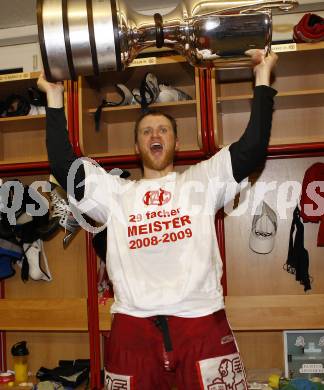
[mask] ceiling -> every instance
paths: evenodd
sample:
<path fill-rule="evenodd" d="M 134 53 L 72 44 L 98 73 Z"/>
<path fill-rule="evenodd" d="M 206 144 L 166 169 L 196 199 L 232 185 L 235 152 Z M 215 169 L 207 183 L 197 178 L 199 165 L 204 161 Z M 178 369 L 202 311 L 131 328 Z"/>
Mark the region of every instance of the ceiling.
<path fill-rule="evenodd" d="M 0 18 L 0 35 L 1 33 L 1 29 L 26 26 L 32 25 L 36 25 L 36 6 L 37 0 L 0 0 L 1 9 Z M 126 3 L 136 11 L 145 13 L 145 11 L 160 9 L 161 1 L 157 0 L 153 0 L 149 1 L 145 0 L 126 0 Z M 175 0 L 163 0 L 163 8 L 168 12 L 177 5 L 179 1 Z"/>
<path fill-rule="evenodd" d="M 36 24 L 36 11 L 35 13 L 36 5 L 36 0 L 24 0 L 23 2 L 20 0 L 0 0 L 1 7 L 0 19 L 0 23 L 1 29 L 9 28 L 14 27 L 18 27 L 32 25 Z"/>

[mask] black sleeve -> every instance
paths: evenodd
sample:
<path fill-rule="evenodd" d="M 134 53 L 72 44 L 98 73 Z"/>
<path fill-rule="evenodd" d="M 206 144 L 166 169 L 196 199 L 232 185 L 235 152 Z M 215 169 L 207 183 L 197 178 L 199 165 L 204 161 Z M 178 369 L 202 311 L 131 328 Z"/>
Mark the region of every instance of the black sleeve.
<path fill-rule="evenodd" d="M 246 129 L 244 133 L 238 141 L 230 145 L 229 149 L 231 157 L 233 175 L 236 181 L 239 182 L 250 175 L 256 168 L 264 162 L 266 158 L 267 148 L 269 141 L 272 122 L 273 104 L 273 99 L 277 92 L 277 91 L 268 86 L 255 86 L 250 119 Z"/>
<path fill-rule="evenodd" d="M 46 107 L 46 145 L 51 171 L 55 178 L 65 191 L 67 191 L 67 179 L 69 170 L 72 164 L 77 158 L 68 137 L 68 133 L 66 123 L 65 113 L 63 108 L 52 108 Z M 76 173 L 76 176 L 74 182 L 74 191 L 75 197 L 78 201 L 82 199 L 84 195 L 84 186 L 78 187 L 78 184 L 84 180 L 86 174 L 82 163 Z"/>

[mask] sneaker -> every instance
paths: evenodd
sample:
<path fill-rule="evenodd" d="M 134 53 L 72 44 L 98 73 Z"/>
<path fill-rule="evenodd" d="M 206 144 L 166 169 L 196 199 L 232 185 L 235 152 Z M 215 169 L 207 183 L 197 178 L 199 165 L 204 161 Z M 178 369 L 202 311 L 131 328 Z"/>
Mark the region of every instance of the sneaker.
<path fill-rule="evenodd" d="M 63 195 L 63 190 L 58 185 L 51 183 L 52 187 L 52 190 L 49 195 L 51 202 L 51 207 L 50 214 L 52 219 L 56 219 L 59 221 L 59 225 L 64 228 L 66 234 L 63 240 L 63 248 L 65 249 L 69 244 L 72 239 L 80 227 L 72 212 L 65 195 Z"/>
<path fill-rule="evenodd" d="M 158 97 L 157 102 L 163 103 L 166 102 L 178 101 L 187 100 L 192 100 L 192 97 L 181 90 L 177 88 L 165 84 L 161 84 L 159 85 L 160 93 Z"/>
<path fill-rule="evenodd" d="M 137 88 L 133 89 L 132 92 L 134 96 L 136 101 L 143 107 L 147 107 L 147 106 L 156 102 L 160 92 L 157 78 L 153 73 L 147 72 L 149 73 L 146 73 L 141 83 L 141 85 L 139 89 Z"/>
<path fill-rule="evenodd" d="M 98 106 L 94 116 L 95 126 L 96 131 L 99 131 L 100 127 L 101 116 L 102 110 L 105 107 L 109 107 L 122 106 L 135 104 L 137 103 L 133 95 L 129 89 L 123 84 L 116 84 L 115 86 L 121 98 L 118 102 L 112 101 L 108 101 L 104 98 L 99 106 Z"/>
<path fill-rule="evenodd" d="M 160 93 L 160 91 L 157 78 L 153 73 L 147 73 L 145 76 L 144 80 L 146 89 L 152 97 L 152 99 L 151 103 L 152 103 L 156 102 Z"/>
<path fill-rule="evenodd" d="M 134 104 L 136 104 L 136 102 L 133 95 L 126 85 L 122 84 L 118 83 L 120 84 L 115 84 L 115 87 L 120 97 L 119 101 L 115 101 L 103 99 L 102 103 L 100 106 L 101 108 L 105 107 L 124 106 Z"/>
<path fill-rule="evenodd" d="M 43 242 L 41 239 L 39 239 L 30 244 L 23 244 L 24 254 L 25 252 L 25 258 L 28 263 L 28 275 L 22 276 L 22 280 L 28 280 L 28 277 L 35 281 L 43 280 L 48 282 L 52 280 L 52 277 L 49 269 L 47 257 L 45 253 Z M 42 268 L 41 263 L 43 259 L 44 271 Z M 23 265 L 21 261 L 21 264 L 17 263 L 22 267 L 22 273 L 23 271 Z"/>
<path fill-rule="evenodd" d="M 136 102 L 136 103 L 141 104 L 142 102 L 142 97 L 139 88 L 134 88 L 132 91 L 132 93 Z M 145 97 L 146 101 L 150 101 L 151 97 L 149 93 L 147 92 L 145 92 Z"/>
<path fill-rule="evenodd" d="M 116 84 L 115 86 L 122 98 L 122 100 L 116 105 L 123 105 L 121 106 L 136 104 L 136 101 L 133 95 L 129 89 L 123 84 Z"/>

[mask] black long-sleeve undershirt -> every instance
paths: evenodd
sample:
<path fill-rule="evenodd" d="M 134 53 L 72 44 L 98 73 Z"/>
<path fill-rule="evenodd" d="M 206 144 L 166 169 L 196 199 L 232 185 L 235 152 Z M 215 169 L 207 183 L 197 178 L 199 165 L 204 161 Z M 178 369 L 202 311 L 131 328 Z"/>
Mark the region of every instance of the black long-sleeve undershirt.
<path fill-rule="evenodd" d="M 72 164 L 78 158 L 74 152 L 68 136 L 66 120 L 64 108 L 52 108 L 46 107 L 46 144 L 48 155 L 51 171 L 57 181 L 66 192 L 67 190 L 67 182 L 68 174 Z M 82 163 L 76 172 L 74 193 L 76 200 L 81 200 L 84 195 L 84 186 L 76 186 L 83 181 L 85 177 L 85 172 Z"/>
<path fill-rule="evenodd" d="M 233 175 L 236 181 L 239 182 L 250 175 L 255 169 L 265 161 L 270 137 L 272 121 L 273 105 L 273 99 L 277 91 L 268 86 L 257 86 L 254 90 L 254 97 L 252 101 L 251 113 L 249 122 L 245 131 L 239 140 L 231 144 L 229 149 L 231 156 Z"/>
<path fill-rule="evenodd" d="M 277 92 L 273 89 L 266 86 L 257 86 L 254 90 L 250 119 L 246 129 L 244 133 L 238 141 L 230 145 L 229 149 L 231 157 L 233 175 L 236 181 L 239 182 L 252 173 L 265 160 L 269 141 L 272 121 L 273 103 L 273 98 Z M 63 188 L 67 191 L 67 179 L 69 170 L 72 164 L 77 158 L 69 141 L 64 110 L 63 108 L 46 108 L 46 144 L 51 170 L 56 179 Z M 76 173 L 75 184 L 81 183 L 85 177 L 85 172 L 82 163 Z M 84 195 L 84 186 L 76 187 L 73 193 L 78 201 L 82 199 Z"/>

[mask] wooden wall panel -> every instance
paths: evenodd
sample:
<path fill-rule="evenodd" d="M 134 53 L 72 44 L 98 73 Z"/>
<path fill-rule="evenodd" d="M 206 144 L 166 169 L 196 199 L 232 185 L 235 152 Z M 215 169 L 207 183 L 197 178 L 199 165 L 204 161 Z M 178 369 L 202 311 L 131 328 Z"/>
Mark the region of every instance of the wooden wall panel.
<path fill-rule="evenodd" d="M 226 296 L 225 303 L 229 320 L 234 330 L 266 330 L 311 329 L 319 329 L 324 328 L 324 294 L 314 294 L 310 295 L 286 295 L 256 296 Z"/>
<path fill-rule="evenodd" d="M 284 356 L 282 332 L 278 331 L 274 332 L 242 332 L 236 331 L 235 335 L 241 355 L 248 377 L 250 371 L 265 369 L 272 371 L 271 369 L 278 369 L 283 372 L 284 364 Z M 265 377 L 260 379 L 266 379 Z"/>
<path fill-rule="evenodd" d="M 283 270 L 283 266 L 287 259 L 289 236 L 293 210 L 299 199 L 300 193 L 298 189 L 301 185 L 306 169 L 314 163 L 318 161 L 324 162 L 324 157 L 318 158 L 305 158 L 268 160 L 264 170 L 259 177 L 252 177 L 253 181 L 258 180 L 252 187 L 250 195 L 245 194 L 244 200 L 249 207 L 238 216 L 226 215 L 225 221 L 226 262 L 227 270 L 228 295 L 245 295 L 304 294 L 303 286 L 296 282 L 294 276 Z M 249 249 L 249 239 L 253 217 L 252 212 L 253 203 L 259 204 L 255 191 L 262 182 L 268 184 L 272 182 L 274 189 L 268 192 L 264 197 L 268 204 L 278 213 L 278 228 L 273 251 L 268 254 L 258 254 Z M 312 289 L 310 293 L 319 294 L 324 293 L 324 268 L 322 262 L 324 253 L 322 248 L 316 246 L 318 224 L 306 223 L 305 228 L 305 247 L 309 251 L 310 261 L 309 271 L 313 278 Z M 296 191 L 285 191 L 285 186 L 288 181 L 295 182 Z M 232 237 L 236 237 L 234 246 Z M 225 211 L 230 209 L 229 205 Z M 264 198 L 261 195 L 260 200 Z"/>
<path fill-rule="evenodd" d="M 278 109 L 274 112 L 271 136 L 270 141 L 270 145 L 289 144 L 308 142 L 323 142 L 324 138 L 323 125 L 323 121 L 324 109 L 323 105 L 318 107 L 314 106 L 310 107 L 312 96 L 304 96 L 305 103 L 304 107 L 295 108 L 288 98 L 278 97 L 276 101 L 279 108 L 280 104 L 285 108 L 289 109 Z M 244 102 L 246 109 L 241 113 L 243 101 L 231 101 L 223 105 L 223 122 L 222 145 L 227 145 L 238 140 L 243 133 L 248 123 L 250 115 L 250 105 L 248 101 Z M 310 116 L 312 119 L 312 125 L 308 127 Z M 323 104 L 323 94 L 321 103 Z"/>
<path fill-rule="evenodd" d="M 25 331 L 88 331 L 87 306 L 87 300 L 84 298 L 77 298 L 73 299 L 65 298 L 59 299 L 0 299 L 0 330 Z"/>

